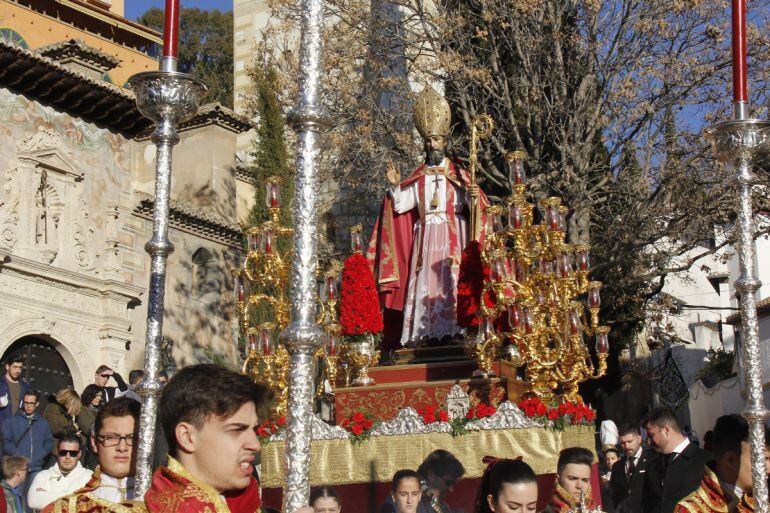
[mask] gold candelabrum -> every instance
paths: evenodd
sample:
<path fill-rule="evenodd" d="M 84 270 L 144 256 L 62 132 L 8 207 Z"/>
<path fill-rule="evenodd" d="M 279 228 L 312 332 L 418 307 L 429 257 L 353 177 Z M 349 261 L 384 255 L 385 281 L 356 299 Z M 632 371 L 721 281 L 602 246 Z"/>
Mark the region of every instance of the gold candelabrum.
<path fill-rule="evenodd" d="M 288 402 L 288 377 L 290 356 L 286 347 L 279 342 L 278 335 L 290 324 L 289 277 L 293 253 L 291 249 L 281 249 L 293 233 L 293 229 L 280 225 L 280 179 L 272 176 L 266 180 L 266 202 L 270 219 L 246 231 L 248 247 L 242 266 L 234 271 L 236 304 L 241 334 L 247 339 L 248 346 L 243 372 L 270 389 L 274 395 L 272 414 L 277 417 L 286 415 Z M 321 347 L 315 356 L 324 363 L 320 392 L 325 392 L 324 381 L 328 381 L 332 392 L 336 381 L 340 330 L 338 319 L 339 281 L 342 266 L 337 261 L 322 276 L 319 293 L 319 314 L 317 321 L 328 335 L 327 344 Z"/>
<path fill-rule="evenodd" d="M 507 208 L 497 205 L 486 208 L 488 232 L 482 248 L 482 261 L 490 267 L 491 275 L 484 285 L 480 305 L 481 325 L 471 351 L 476 358 L 480 371 L 488 376 L 505 343 L 507 356 L 517 367 L 524 367 L 524 376 L 534 394 L 543 399 L 552 399 L 555 392 L 560 390 L 564 398 L 571 401 L 581 400 L 578 390 L 580 382 L 604 376 L 607 366 L 609 326 L 599 326 L 600 291 L 602 283 L 589 280 L 590 246 L 583 244 L 572 245 L 566 242 L 566 215 L 569 209 L 555 196 L 540 201 L 542 220 L 535 224 L 535 205 L 527 201 L 524 166 L 525 153 L 513 152 L 507 155 L 512 193 L 506 203 Z M 596 366 L 584 337 L 595 337 Z M 494 299 L 494 306 L 488 306 L 483 299 L 489 296 Z M 507 227 L 502 224 L 506 212 L 508 220 Z M 494 328 L 502 324 L 508 326 L 502 330 Z"/>
<path fill-rule="evenodd" d="M 292 253 L 291 249 L 281 249 L 277 243 L 288 239 L 293 233 L 292 229 L 281 225 L 280 216 L 279 177 L 269 177 L 266 182 L 266 201 L 270 218 L 258 226 L 249 228 L 246 232 L 248 247 L 241 267 L 233 271 L 237 312 L 241 334 L 247 339 L 248 346 L 243 372 L 270 389 L 274 394 L 273 414 L 277 417 L 285 415 L 287 411 L 289 352 L 278 340 L 278 335 L 290 322 L 290 307 L 288 297 L 288 284 Z"/>
<path fill-rule="evenodd" d="M 320 348 L 317 357 L 323 361 L 321 386 L 318 391 L 318 395 L 324 395 L 327 391 L 324 386 L 324 381 L 328 383 L 330 388 L 328 392 L 333 393 L 337 380 L 337 374 L 340 355 L 341 326 L 339 322 L 339 282 L 342 270 L 342 264 L 338 261 L 334 261 L 324 273 L 319 292 L 319 306 L 317 322 L 323 329 L 327 337 L 326 344 Z"/>

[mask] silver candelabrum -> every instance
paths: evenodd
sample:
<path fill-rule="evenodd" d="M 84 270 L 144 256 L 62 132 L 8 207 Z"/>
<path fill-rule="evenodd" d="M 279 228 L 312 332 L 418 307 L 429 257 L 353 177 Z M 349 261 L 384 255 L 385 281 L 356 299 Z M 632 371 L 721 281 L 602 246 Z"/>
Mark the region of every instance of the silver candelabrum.
<path fill-rule="evenodd" d="M 752 190 L 754 183 L 752 168 L 755 161 L 767 153 L 770 148 L 770 122 L 754 119 L 745 119 L 746 107 L 736 104 L 735 115 L 737 119 L 720 123 L 706 129 L 704 133 L 711 145 L 716 159 L 732 166 L 736 169 L 739 191 L 737 234 L 737 247 L 741 274 L 735 285 L 740 295 L 740 306 L 743 346 L 743 359 L 747 396 L 746 408 L 743 413 L 749 424 L 753 487 L 757 513 L 768 513 L 768 493 L 765 466 L 765 422 L 768 412 L 764 405 L 761 377 L 762 372 L 756 304 L 756 293 L 762 284 L 756 276 L 756 260 L 754 244 L 754 222 L 752 208 Z"/>
<path fill-rule="evenodd" d="M 145 353 L 145 378 L 139 390 L 143 399 L 139 429 L 136 471 L 136 495 L 141 496 L 149 489 L 152 473 L 152 455 L 155 441 L 157 411 L 161 385 L 158 380 L 164 311 L 167 257 L 175 250 L 168 237 L 171 169 L 172 165 L 172 150 L 179 140 L 177 129 L 178 124 L 194 115 L 207 92 L 207 87 L 203 82 L 189 75 L 173 71 L 155 71 L 141 73 L 130 77 L 128 84 L 135 94 L 137 107 L 142 114 L 156 123 L 156 128 L 152 135 L 152 140 L 157 147 L 155 192 L 153 222 L 153 237 L 144 245 L 151 258 Z"/>
<path fill-rule="evenodd" d="M 302 12 L 299 69 L 299 98 L 289 117 L 289 122 L 297 134 L 297 155 L 296 159 L 295 200 L 293 210 L 294 238 L 294 252 L 291 275 L 291 323 L 281 335 L 290 355 L 288 390 L 288 416 L 286 440 L 286 483 L 283 508 L 284 513 L 293 513 L 309 502 L 309 482 L 311 429 L 315 352 L 322 342 L 323 331 L 316 323 L 316 280 L 317 258 L 316 214 L 318 197 L 318 168 L 320 160 L 318 138 L 327 125 L 328 116 L 320 103 L 321 92 L 323 0 L 301 0 Z"/>

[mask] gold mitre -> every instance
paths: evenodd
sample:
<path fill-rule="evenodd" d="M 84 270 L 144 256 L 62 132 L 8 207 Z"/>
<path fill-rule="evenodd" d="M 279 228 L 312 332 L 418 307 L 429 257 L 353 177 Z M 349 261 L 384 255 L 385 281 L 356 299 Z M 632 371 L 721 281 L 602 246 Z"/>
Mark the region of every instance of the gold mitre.
<path fill-rule="evenodd" d="M 438 135 L 444 137 L 448 135 L 450 130 L 451 118 L 450 106 L 446 99 L 429 86 L 426 86 L 418 96 L 413 105 L 413 114 L 415 126 L 423 139 Z"/>

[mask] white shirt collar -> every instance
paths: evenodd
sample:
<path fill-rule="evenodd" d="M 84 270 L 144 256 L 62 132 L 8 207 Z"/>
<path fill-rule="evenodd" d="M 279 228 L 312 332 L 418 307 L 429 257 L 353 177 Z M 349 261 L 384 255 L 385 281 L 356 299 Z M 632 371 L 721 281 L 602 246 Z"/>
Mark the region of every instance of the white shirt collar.
<path fill-rule="evenodd" d="M 685 437 L 682 442 L 681 442 L 676 446 L 674 448 L 672 452 L 672 453 L 676 454 L 680 454 L 687 448 L 690 443 L 689 439 Z"/>
<path fill-rule="evenodd" d="M 637 463 L 641 457 L 643 450 L 641 446 L 640 446 L 636 452 L 633 457 L 635 465 Z"/>

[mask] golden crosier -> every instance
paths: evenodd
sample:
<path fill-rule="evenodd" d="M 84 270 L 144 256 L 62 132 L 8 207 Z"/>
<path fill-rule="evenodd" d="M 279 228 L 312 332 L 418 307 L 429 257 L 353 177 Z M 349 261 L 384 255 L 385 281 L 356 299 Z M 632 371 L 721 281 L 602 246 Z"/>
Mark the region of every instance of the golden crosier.
<path fill-rule="evenodd" d="M 496 231 L 488 234 L 482 249 L 482 261 L 491 268 L 491 278 L 484 286 L 480 303 L 480 315 L 484 318 L 482 326 L 490 326 L 503 315 L 508 315 L 510 331 L 502 333 L 480 329 L 480 339 L 469 347 L 476 359 L 480 369 L 486 371 L 489 366 L 488 359 L 496 359 L 506 340 L 519 350 L 509 352 L 516 364 L 525 366 L 525 378 L 534 394 L 548 401 L 559 388 L 566 400 L 579 401 L 578 387 L 581 382 L 603 376 L 606 372 L 608 326 L 599 326 L 599 291 L 602 283 L 589 280 L 589 245 L 570 245 L 566 241 L 566 214 L 568 210 L 556 196 L 540 200 L 543 222 L 534 225 L 534 205 L 527 200 L 525 183 L 512 184 L 512 195 L 507 199 L 508 227 L 503 230 L 501 218 L 505 212 L 500 206 L 490 207 L 485 211 Z M 596 365 L 584 340 L 585 335 L 597 337 Z M 489 293 L 495 298 L 495 305 L 489 308 L 483 299 Z M 511 163 L 523 156 L 515 153 L 507 157 Z"/>

